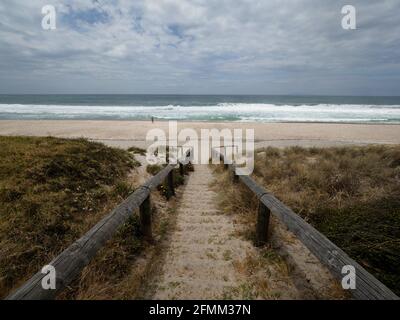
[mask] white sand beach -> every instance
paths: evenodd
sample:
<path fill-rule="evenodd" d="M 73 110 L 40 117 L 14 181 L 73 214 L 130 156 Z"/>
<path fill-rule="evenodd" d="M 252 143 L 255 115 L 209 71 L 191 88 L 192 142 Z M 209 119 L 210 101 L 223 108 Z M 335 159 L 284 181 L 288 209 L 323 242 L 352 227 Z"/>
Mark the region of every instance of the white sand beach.
<path fill-rule="evenodd" d="M 256 148 L 268 146 L 282 147 L 287 146 L 313 146 L 322 147 L 342 145 L 383 144 L 400 144 L 400 125 L 390 124 L 348 124 L 326 123 L 258 123 L 236 122 L 178 122 L 178 131 L 187 128 L 195 129 L 199 134 L 201 129 L 243 129 L 243 137 L 245 129 L 254 129 Z M 101 121 L 67 120 L 0 120 L 0 135 L 49 136 L 71 138 L 83 137 L 93 140 L 103 142 L 108 145 L 126 148 L 133 146 L 146 147 L 146 134 L 150 129 L 159 128 L 168 133 L 168 122 L 124 121 Z"/>

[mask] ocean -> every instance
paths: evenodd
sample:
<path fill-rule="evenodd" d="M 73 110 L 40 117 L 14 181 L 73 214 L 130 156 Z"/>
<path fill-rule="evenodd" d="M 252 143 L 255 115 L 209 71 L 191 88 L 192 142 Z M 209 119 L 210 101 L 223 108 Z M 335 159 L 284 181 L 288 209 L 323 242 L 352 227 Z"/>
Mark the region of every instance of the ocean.
<path fill-rule="evenodd" d="M 215 95 L 0 95 L 0 119 L 30 119 L 119 120 L 148 120 L 152 118 L 164 120 L 206 121 L 275 122 L 333 122 L 366 123 L 400 123 L 400 97 L 307 96 Z"/>

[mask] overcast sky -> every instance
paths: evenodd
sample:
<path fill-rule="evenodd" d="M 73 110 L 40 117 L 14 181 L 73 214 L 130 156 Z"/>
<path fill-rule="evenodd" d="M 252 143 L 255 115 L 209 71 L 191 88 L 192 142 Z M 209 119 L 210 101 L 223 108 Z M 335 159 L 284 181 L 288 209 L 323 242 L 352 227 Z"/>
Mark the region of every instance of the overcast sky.
<path fill-rule="evenodd" d="M 0 93 L 170 93 L 193 94 L 306 94 L 359 95 L 400 95 L 400 0 L 392 0 L 166 0 L 0 0 Z M 346 4 L 353 4 L 357 10 L 357 30 L 343 30 L 341 26 L 341 7 Z M 57 11 L 57 30 L 43 30 L 41 8 L 47 4 L 53 4 Z"/>

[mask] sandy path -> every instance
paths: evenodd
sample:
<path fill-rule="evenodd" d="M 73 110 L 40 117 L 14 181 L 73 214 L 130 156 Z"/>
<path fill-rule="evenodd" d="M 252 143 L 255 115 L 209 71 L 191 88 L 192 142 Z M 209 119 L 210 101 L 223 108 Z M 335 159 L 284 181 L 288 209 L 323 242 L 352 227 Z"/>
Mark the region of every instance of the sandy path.
<path fill-rule="evenodd" d="M 143 295 L 144 299 L 190 299 L 201 300 L 224 299 L 292 299 L 341 298 L 341 293 L 336 293 L 334 282 L 329 274 L 298 240 L 289 238 L 288 233 L 279 229 L 276 221 L 272 247 L 257 248 L 237 232 L 243 227 L 234 214 L 223 213 L 218 208 L 218 186 L 209 186 L 218 176 L 213 175 L 208 165 L 195 165 L 195 170 L 190 176 L 182 192 L 176 214 L 176 225 L 161 247 L 162 254 L 155 263 L 158 265 L 157 270 L 146 283 Z M 294 257 L 287 262 L 278 256 L 275 250 Z"/>
<path fill-rule="evenodd" d="M 177 214 L 177 225 L 175 230 L 168 241 L 169 245 L 160 275 L 154 279 L 153 287 L 155 287 L 153 299 L 209 299 L 222 298 L 224 293 L 240 281 L 233 265 L 233 260 L 243 258 L 247 251 L 251 250 L 250 243 L 233 237 L 234 227 L 230 217 L 220 213 L 216 207 L 215 192 L 210 189 L 209 184 L 213 178 L 212 174 L 208 166 L 197 165 L 190 177 L 183 194 Z"/>

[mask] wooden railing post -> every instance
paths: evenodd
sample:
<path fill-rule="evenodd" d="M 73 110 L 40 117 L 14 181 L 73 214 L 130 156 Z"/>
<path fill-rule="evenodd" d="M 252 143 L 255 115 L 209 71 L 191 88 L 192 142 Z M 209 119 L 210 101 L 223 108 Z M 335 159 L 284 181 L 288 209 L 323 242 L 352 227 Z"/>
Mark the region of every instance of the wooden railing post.
<path fill-rule="evenodd" d="M 233 183 L 238 183 L 239 181 L 239 177 L 236 173 L 236 169 L 235 165 L 232 165 L 232 179 Z"/>
<path fill-rule="evenodd" d="M 152 238 L 152 228 L 151 223 L 152 225 L 151 218 L 151 207 L 150 194 L 142 203 L 139 208 L 140 214 L 140 225 L 141 231 L 145 239 L 151 240 Z"/>
<path fill-rule="evenodd" d="M 224 170 L 228 169 L 229 165 L 228 167 L 228 162 L 226 160 L 226 147 L 224 147 Z"/>
<path fill-rule="evenodd" d="M 256 246 L 262 246 L 266 244 L 268 239 L 268 231 L 270 216 L 270 210 L 260 201 L 259 200 L 258 213 L 256 231 Z"/>
<path fill-rule="evenodd" d="M 124 223 L 139 210 L 139 217 L 140 229 L 145 238 L 152 240 L 151 203 L 150 196 L 150 192 L 168 179 L 170 189 L 174 195 L 173 180 L 173 175 L 174 165 L 168 165 L 153 177 L 147 181 L 102 219 L 80 238 L 73 243 L 50 262 L 49 264 L 53 265 L 57 273 L 57 285 L 56 290 L 45 290 L 42 286 L 42 281 L 46 275 L 39 271 L 20 287 L 5 299 L 10 300 L 46 300 L 53 299 L 75 279 L 96 254 L 117 232 L 122 224 Z"/>
<path fill-rule="evenodd" d="M 223 160 L 224 158 L 223 162 L 224 160 L 224 170 L 227 170 L 229 168 L 227 160 L 227 156 L 226 147 L 224 149 L 224 155 Z"/>
<path fill-rule="evenodd" d="M 220 153 L 220 160 L 223 164 L 224 170 L 228 169 L 228 164 L 226 163 L 226 150 L 225 153 L 224 151 L 225 155 L 222 155 L 222 153 Z"/>
<path fill-rule="evenodd" d="M 166 149 L 166 163 L 169 164 L 169 149 Z"/>
<path fill-rule="evenodd" d="M 168 175 L 167 180 L 167 198 L 168 200 L 173 196 L 175 195 L 174 184 L 174 170 L 171 170 Z"/>

